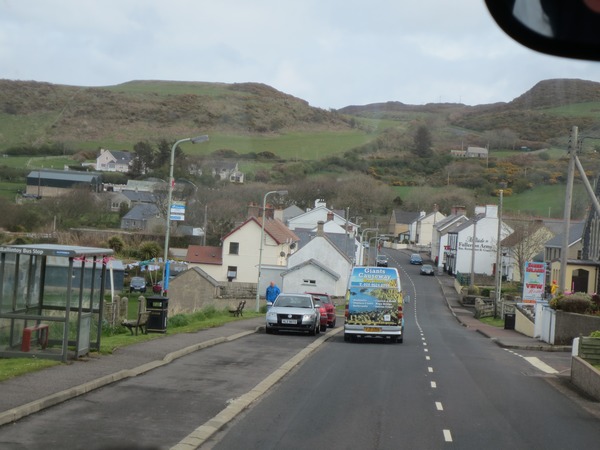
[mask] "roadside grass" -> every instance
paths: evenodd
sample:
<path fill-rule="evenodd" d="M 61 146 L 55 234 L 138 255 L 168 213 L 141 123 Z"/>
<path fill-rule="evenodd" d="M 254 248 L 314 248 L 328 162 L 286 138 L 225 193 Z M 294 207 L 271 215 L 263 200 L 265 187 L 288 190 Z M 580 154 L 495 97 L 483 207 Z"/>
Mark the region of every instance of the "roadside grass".
<path fill-rule="evenodd" d="M 504 319 L 500 318 L 488 317 L 478 319 L 483 323 L 486 324 L 500 328 L 503 328 L 505 324 Z"/>
<path fill-rule="evenodd" d="M 123 326 L 103 330 L 99 354 L 104 355 L 109 355 L 119 348 L 138 343 L 159 339 L 167 335 L 173 335 L 181 333 L 192 333 L 202 330 L 221 326 L 229 322 L 264 316 L 264 311 L 258 312 L 244 310 L 244 317 L 233 317 L 227 309 L 219 310 L 210 306 L 192 314 L 181 314 L 168 318 L 166 333 L 153 333 L 133 335 Z M 0 382 L 12 378 L 51 367 L 63 363 L 59 361 L 31 358 L 6 358 L 0 359 Z M 137 300 L 129 301 L 128 318 L 134 318 L 137 313 Z"/>
<path fill-rule="evenodd" d="M 0 382 L 29 373 L 39 371 L 62 363 L 61 362 L 52 360 L 47 360 L 29 357 L 30 358 L 14 358 L 0 359 Z"/>

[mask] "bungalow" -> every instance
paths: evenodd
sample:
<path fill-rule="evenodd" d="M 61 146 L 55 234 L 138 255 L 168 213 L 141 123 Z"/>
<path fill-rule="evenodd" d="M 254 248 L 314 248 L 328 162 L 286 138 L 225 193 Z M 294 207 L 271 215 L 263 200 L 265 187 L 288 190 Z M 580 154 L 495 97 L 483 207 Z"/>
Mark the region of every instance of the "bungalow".
<path fill-rule="evenodd" d="M 126 151 L 112 150 L 100 149 L 100 153 L 96 159 L 96 170 L 100 171 L 117 172 L 127 173 L 135 156 L 135 154 Z"/>

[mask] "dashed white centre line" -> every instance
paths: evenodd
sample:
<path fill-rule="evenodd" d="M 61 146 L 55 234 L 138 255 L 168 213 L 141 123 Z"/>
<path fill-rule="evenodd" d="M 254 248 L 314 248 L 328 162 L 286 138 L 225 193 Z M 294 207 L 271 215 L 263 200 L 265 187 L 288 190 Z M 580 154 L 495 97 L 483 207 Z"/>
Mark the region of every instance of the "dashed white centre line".
<path fill-rule="evenodd" d="M 429 373 L 433 373 L 433 368 L 432 367 L 428 367 L 428 371 Z"/>
<path fill-rule="evenodd" d="M 436 405 L 436 409 L 439 411 L 443 411 L 443 407 L 441 402 L 436 402 L 435 405 Z"/>
<path fill-rule="evenodd" d="M 444 429 L 443 432 L 444 438 L 446 442 L 452 442 L 452 436 L 450 430 Z"/>
<path fill-rule="evenodd" d="M 437 385 L 435 381 L 432 381 L 431 384 L 431 388 L 435 389 L 436 387 L 437 389 Z"/>
<path fill-rule="evenodd" d="M 426 355 L 428 356 L 425 357 L 428 362 L 431 358 L 430 357 L 430 356 Z"/>

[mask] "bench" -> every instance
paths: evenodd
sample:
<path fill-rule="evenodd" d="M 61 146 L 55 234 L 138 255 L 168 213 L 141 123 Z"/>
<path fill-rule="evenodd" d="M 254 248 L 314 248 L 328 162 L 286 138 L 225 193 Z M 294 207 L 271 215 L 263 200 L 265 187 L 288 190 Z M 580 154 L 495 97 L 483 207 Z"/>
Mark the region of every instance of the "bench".
<path fill-rule="evenodd" d="M 147 334 L 147 330 L 146 328 L 148 320 L 150 313 L 149 311 L 139 312 L 137 320 L 124 320 L 121 325 L 127 327 L 133 336 L 135 328 L 135 335 L 138 335 L 138 329 L 141 330 L 142 334 Z"/>
<path fill-rule="evenodd" d="M 48 344 L 49 334 L 49 326 L 46 324 L 37 324 L 37 325 L 26 327 L 23 330 L 21 349 L 22 352 L 29 352 L 30 350 L 31 341 L 32 333 L 38 331 L 37 339 L 39 344 L 41 345 L 42 349 L 46 349 Z"/>
<path fill-rule="evenodd" d="M 243 316 L 243 310 L 247 301 L 243 300 L 241 301 L 240 301 L 237 307 L 238 308 L 232 308 L 234 307 L 229 308 L 229 312 L 234 316 L 236 317 L 239 316 Z"/>

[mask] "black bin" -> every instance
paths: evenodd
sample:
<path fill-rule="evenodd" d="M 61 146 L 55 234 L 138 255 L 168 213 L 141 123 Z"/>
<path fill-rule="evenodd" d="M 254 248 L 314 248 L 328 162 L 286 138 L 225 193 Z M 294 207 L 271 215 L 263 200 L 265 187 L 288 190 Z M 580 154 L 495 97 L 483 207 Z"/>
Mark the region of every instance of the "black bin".
<path fill-rule="evenodd" d="M 147 327 L 146 326 L 147 332 L 166 333 L 167 328 L 168 298 L 158 295 L 146 297 L 146 310 L 150 313 L 148 318 Z"/>
<path fill-rule="evenodd" d="M 516 315 L 513 313 L 505 313 L 504 318 L 505 323 L 504 328 L 505 329 L 510 330 L 514 330 L 515 328 L 515 320 Z"/>

